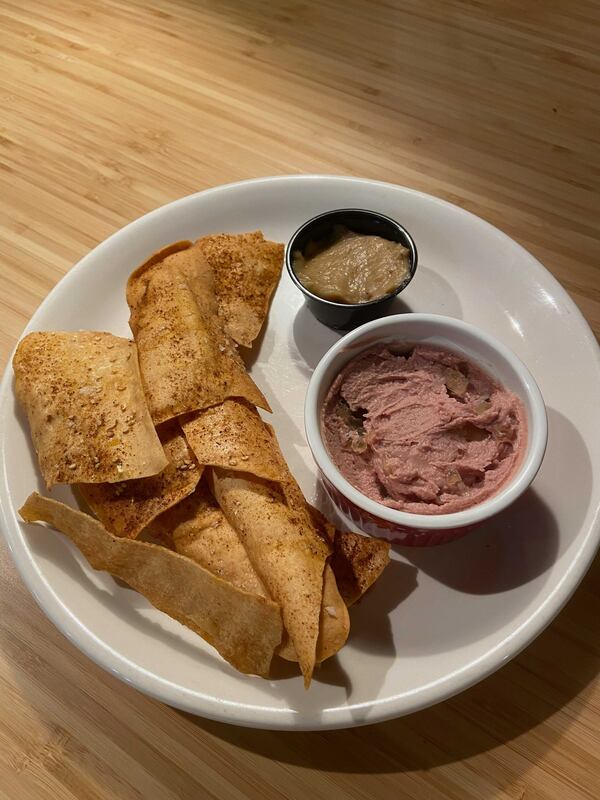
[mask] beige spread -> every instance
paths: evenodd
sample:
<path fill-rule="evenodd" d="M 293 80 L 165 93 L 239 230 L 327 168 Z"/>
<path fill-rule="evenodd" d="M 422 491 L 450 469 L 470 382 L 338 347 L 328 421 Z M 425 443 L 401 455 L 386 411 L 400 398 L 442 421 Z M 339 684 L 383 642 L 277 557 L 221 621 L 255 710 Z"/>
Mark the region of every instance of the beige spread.
<path fill-rule="evenodd" d="M 325 299 L 348 304 L 367 302 L 387 295 L 399 286 L 409 273 L 408 249 L 399 243 L 388 240 L 379 236 L 358 234 L 341 225 L 336 225 L 331 236 L 326 242 L 310 242 L 303 253 L 294 253 L 293 266 L 298 279 L 310 292 Z"/>

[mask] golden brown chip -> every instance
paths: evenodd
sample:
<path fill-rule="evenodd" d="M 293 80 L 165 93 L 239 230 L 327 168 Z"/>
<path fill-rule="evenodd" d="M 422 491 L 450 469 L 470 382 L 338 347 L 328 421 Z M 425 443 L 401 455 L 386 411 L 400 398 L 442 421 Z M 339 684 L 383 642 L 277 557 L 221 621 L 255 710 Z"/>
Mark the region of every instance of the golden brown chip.
<path fill-rule="evenodd" d="M 390 561 L 390 544 L 382 539 L 364 536 L 352 532 L 336 530 L 331 561 L 331 565 L 336 577 L 337 585 L 346 605 L 350 606 L 362 597 L 378 578 Z"/>
<path fill-rule="evenodd" d="M 256 413 L 250 417 L 247 408 L 241 409 L 231 409 L 224 411 L 220 406 L 216 417 L 232 422 L 237 418 L 241 423 L 233 429 L 237 436 L 231 436 L 227 451 L 240 466 L 232 466 L 233 469 L 242 469 L 255 475 L 275 481 L 281 486 L 287 504 L 299 529 L 310 529 L 314 523 L 302 491 L 290 471 L 281 451 L 273 427 L 262 421 Z M 326 566 L 324 576 L 318 639 L 316 649 L 316 660 L 318 664 L 338 651 L 346 640 L 349 632 L 349 618 L 346 607 L 337 589 L 333 572 Z M 299 661 L 290 638 L 284 635 L 284 641 L 277 653 L 288 660 Z M 326 534 L 315 525 L 317 532 L 326 543 L 330 542 Z M 206 433 L 209 442 L 217 437 L 209 432 L 207 422 Z M 246 462 L 240 461 L 244 453 L 251 453 Z M 199 458 L 208 455 L 206 451 L 196 451 Z M 225 458 L 221 461 L 227 466 Z"/>
<path fill-rule="evenodd" d="M 278 482 L 281 486 L 288 505 L 295 513 L 301 517 L 305 524 L 313 527 L 317 534 L 327 545 L 330 553 L 335 529 L 325 518 L 321 513 L 308 504 L 298 483 L 292 474 L 283 455 L 273 427 L 269 423 L 264 423 L 272 438 L 272 445 L 271 449 L 280 471 Z"/>
<path fill-rule="evenodd" d="M 176 551 L 192 559 L 216 575 L 228 581 L 243 591 L 268 597 L 268 593 L 253 567 L 238 535 L 227 519 L 211 494 L 207 484 L 203 479 L 192 495 L 162 515 L 155 523 L 155 529 L 171 536 Z"/>
<path fill-rule="evenodd" d="M 320 616 L 320 628 L 317 646 L 317 659 L 319 663 L 337 653 L 345 643 L 348 637 L 350 628 L 350 621 L 347 608 L 339 591 L 334 572 L 328 563 L 324 570 L 323 595 Z"/>
<path fill-rule="evenodd" d="M 195 632 L 217 649 L 226 660 L 242 672 L 266 676 L 275 650 L 281 639 L 282 630 L 280 611 L 277 605 L 267 598 L 241 591 L 184 556 L 154 544 L 116 537 L 106 531 L 98 521 L 63 504 L 33 493 L 19 512 L 26 522 L 45 521 L 66 535 L 78 547 L 94 569 L 107 571 L 141 593 L 156 607 Z"/>
<path fill-rule="evenodd" d="M 157 527 L 157 523 L 154 519 L 136 538 L 136 540 L 161 546 L 174 551 L 176 550 L 172 538 L 168 532 Z"/>
<path fill-rule="evenodd" d="M 168 463 L 149 414 L 139 372 L 136 347 L 132 342 L 108 333 L 80 331 L 31 333 L 19 343 L 13 361 L 17 395 L 26 411 L 42 474 L 48 488 L 57 483 L 92 483 L 113 482 L 145 477 L 160 472 Z"/>
<path fill-rule="evenodd" d="M 333 545 L 335 538 L 336 528 L 332 523 L 328 521 L 321 511 L 312 505 L 307 503 L 308 512 L 315 527 L 320 534 L 322 536 Z"/>
<path fill-rule="evenodd" d="M 152 255 L 130 275 L 127 285 L 127 299 L 129 306 L 137 306 L 143 296 L 145 289 L 145 282 L 142 277 L 151 267 L 163 261 L 169 256 L 192 247 L 192 242 L 186 240 L 182 240 L 166 246 Z"/>
<path fill-rule="evenodd" d="M 281 491 L 276 485 L 247 474 L 212 467 L 207 473 L 213 494 L 230 523 L 237 531 L 252 564 L 272 597 L 281 606 L 284 624 L 296 651 L 306 686 L 310 684 L 315 663 L 323 585 L 323 573 L 329 548 L 310 523 L 306 524 L 304 518 L 289 508 Z"/>
<path fill-rule="evenodd" d="M 80 484 L 78 488 L 85 501 L 107 530 L 115 535 L 134 538 L 157 516 L 193 492 L 201 476 L 203 467 L 198 464 L 188 445 L 177 420 L 172 420 L 159 425 L 157 432 L 169 462 L 163 471 L 157 475 L 136 480 L 107 484 Z"/>
<path fill-rule="evenodd" d="M 127 299 L 131 309 L 130 324 L 138 347 L 141 372 L 151 413 L 156 425 L 174 417 L 214 405 L 230 397 L 240 397 L 270 411 L 267 401 L 249 376 L 233 342 L 224 334 L 218 314 L 212 270 L 198 249 L 188 248 L 175 253 L 156 263 L 145 264 L 131 275 L 127 287 Z"/>
<path fill-rule="evenodd" d="M 349 617 L 347 608 L 357 602 L 379 577 L 389 562 L 389 543 L 381 539 L 359 535 L 352 532 L 336 530 L 317 509 L 309 507 L 316 527 L 332 541 L 334 550 L 324 573 L 324 591 L 320 622 L 320 632 L 317 644 L 317 659 L 319 663 L 337 652 L 346 641 L 349 631 Z M 293 647 L 284 630 L 284 638 L 276 653 L 280 656 L 291 661 L 297 660 Z"/>
<path fill-rule="evenodd" d="M 338 652 L 347 640 L 350 628 L 350 621 L 347 607 L 341 596 L 337 586 L 335 576 L 329 564 L 326 564 L 323 577 L 323 595 L 321 605 L 319 625 L 319 632 L 316 649 L 316 662 L 320 663 Z M 299 661 L 290 638 L 286 636 L 284 630 L 284 639 L 277 651 L 277 655 L 289 661 Z"/>
<path fill-rule="evenodd" d="M 265 596 L 269 595 L 251 563 L 236 531 L 230 524 L 210 492 L 206 482 L 202 480 L 193 494 L 158 518 L 155 523 L 154 530 L 172 540 L 176 551 L 190 558 L 242 590 Z M 337 589 L 334 575 L 330 567 L 325 567 L 319 630 L 316 651 L 316 662 L 320 662 L 336 653 L 347 639 L 349 628 L 349 619 L 346 607 Z M 277 650 L 277 654 L 293 662 L 298 660 L 291 641 L 286 635 L 284 644 Z"/>
<path fill-rule="evenodd" d="M 347 640 L 350 628 L 350 620 L 346 605 L 338 589 L 335 575 L 328 563 L 324 571 L 323 594 L 320 615 L 319 634 L 316 651 L 317 664 L 335 654 Z M 273 428 L 265 423 L 271 435 L 274 449 L 281 472 L 279 480 L 288 505 L 305 520 L 308 520 L 324 542 L 333 544 L 335 536 L 335 527 L 328 522 L 322 514 L 307 503 L 298 483 L 291 473 L 282 453 Z M 282 644 L 278 649 L 277 654 L 288 660 L 294 661 L 298 660 L 292 643 L 285 633 Z"/>
<path fill-rule="evenodd" d="M 337 530 L 316 507 L 309 505 L 309 511 L 314 525 L 333 545 L 333 553 L 330 560 L 336 579 L 337 584 L 345 603 L 349 607 L 359 600 L 362 596 L 375 582 L 389 563 L 390 543 L 380 538 L 363 535 L 348 531 Z"/>
<path fill-rule="evenodd" d="M 274 448 L 272 435 L 254 407 L 238 400 L 227 400 L 220 404 L 181 419 L 181 423 L 186 439 L 201 464 L 221 467 L 250 473 L 269 480 L 278 481 L 282 475 L 282 468 L 279 460 L 278 451 Z"/>
<path fill-rule="evenodd" d="M 251 233 L 237 234 L 219 234 L 206 236 L 198 240 L 195 245 L 207 259 L 214 272 L 219 311 L 224 323 L 225 331 L 239 344 L 249 347 L 258 335 L 267 315 L 270 299 L 279 279 L 282 270 L 284 246 L 264 239 L 262 232 L 256 231 Z"/>

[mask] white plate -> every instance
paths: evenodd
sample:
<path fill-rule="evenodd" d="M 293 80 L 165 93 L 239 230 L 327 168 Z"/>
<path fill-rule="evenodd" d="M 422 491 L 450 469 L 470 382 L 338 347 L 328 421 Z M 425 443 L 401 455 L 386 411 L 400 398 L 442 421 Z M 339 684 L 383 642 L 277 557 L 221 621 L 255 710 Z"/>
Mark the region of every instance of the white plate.
<path fill-rule="evenodd" d="M 85 653 L 119 678 L 174 706 L 207 717 L 254 727 L 316 729 L 361 725 L 405 714 L 456 694 L 502 665 L 533 639 L 562 607 L 587 569 L 599 542 L 600 470 L 600 360 L 597 345 L 579 311 L 551 275 L 525 250 L 489 224 L 453 205 L 406 188 L 342 177 L 295 176 L 265 179 L 224 186 L 179 200 L 132 223 L 97 247 L 62 280 L 36 312 L 26 330 L 92 328 L 129 336 L 124 289 L 128 273 L 153 251 L 170 242 L 214 232 L 262 229 L 268 237 L 284 242 L 305 219 L 332 208 L 355 206 L 380 211 L 400 221 L 414 236 L 420 255 L 419 271 L 395 308 L 446 314 L 478 325 L 511 347 L 530 367 L 548 404 L 549 443 L 545 462 L 532 488 L 517 504 L 480 530 L 455 543 L 430 549 L 401 548 L 373 591 L 352 613 L 352 633 L 338 658 L 324 664 L 307 693 L 292 671 L 280 665 L 277 680 L 267 681 L 238 674 L 202 641 L 104 573 L 94 573 L 62 535 L 19 524 L 15 511 L 34 488 L 43 491 L 25 423 L 15 404 L 11 368 L 4 377 L 0 397 L 0 495 L 4 533 L 23 579 L 47 615 Z M 314 320 L 285 273 L 274 299 L 266 331 L 251 370 L 273 407 L 273 422 L 288 461 L 310 499 L 324 500 L 317 492 L 314 469 L 303 432 L 303 397 L 310 372 L 337 335 Z M 71 492 L 63 488 L 53 494 L 72 503 Z"/>

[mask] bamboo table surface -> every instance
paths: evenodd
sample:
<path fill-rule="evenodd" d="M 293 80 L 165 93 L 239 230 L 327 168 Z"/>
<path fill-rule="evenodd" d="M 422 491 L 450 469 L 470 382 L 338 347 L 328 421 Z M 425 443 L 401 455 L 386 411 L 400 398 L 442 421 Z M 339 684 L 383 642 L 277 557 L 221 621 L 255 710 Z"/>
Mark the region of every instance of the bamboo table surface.
<path fill-rule="evenodd" d="M 168 201 L 212 185 L 261 175 L 309 172 L 352 174 L 408 185 L 455 202 L 499 226 L 538 257 L 568 290 L 598 335 L 600 331 L 600 36 L 600 5 L 592 0 L 551 0 L 523 3 L 512 0 L 323 0 L 311 3 L 300 0 L 0 0 L 0 357 L 4 365 L 24 325 L 45 295 L 80 257 L 123 224 Z M 277 798 L 379 798 L 565 800 L 600 796 L 599 561 L 559 617 L 521 656 L 484 682 L 448 702 L 406 718 L 355 730 L 323 733 L 275 733 L 236 728 L 191 717 L 150 700 L 102 671 L 63 638 L 35 605 L 2 548 L 0 596 L 0 800 L 142 800 Z"/>

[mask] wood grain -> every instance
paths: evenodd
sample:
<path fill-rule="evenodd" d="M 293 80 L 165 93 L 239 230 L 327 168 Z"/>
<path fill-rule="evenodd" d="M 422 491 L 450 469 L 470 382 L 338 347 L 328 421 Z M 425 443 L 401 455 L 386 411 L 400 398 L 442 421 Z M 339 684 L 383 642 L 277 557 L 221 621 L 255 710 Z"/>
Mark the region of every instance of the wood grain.
<path fill-rule="evenodd" d="M 345 0 L 299 1 L 223 0 L 0 0 L 0 358 L 4 364 L 28 318 L 49 290 L 83 254 L 123 224 L 167 201 L 212 185 L 261 175 L 306 172 L 354 174 L 405 184 L 447 198 L 497 224 L 540 258 L 572 295 L 594 329 L 600 335 L 600 100 L 600 5 L 592 0 L 551 0 L 523 3 L 512 0 Z M 597 797 L 600 780 L 600 700 L 598 631 L 600 566 L 597 562 L 559 619 L 516 660 L 478 686 L 446 703 L 408 718 L 363 729 L 319 734 L 254 732 L 192 718 L 149 700 L 100 670 L 68 643 L 34 605 L 3 549 L 0 600 L 0 799 L 173 800 L 192 798 L 370 798 L 550 800 Z"/>

